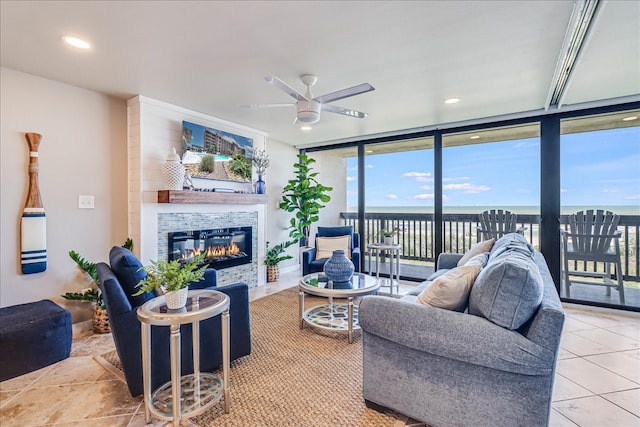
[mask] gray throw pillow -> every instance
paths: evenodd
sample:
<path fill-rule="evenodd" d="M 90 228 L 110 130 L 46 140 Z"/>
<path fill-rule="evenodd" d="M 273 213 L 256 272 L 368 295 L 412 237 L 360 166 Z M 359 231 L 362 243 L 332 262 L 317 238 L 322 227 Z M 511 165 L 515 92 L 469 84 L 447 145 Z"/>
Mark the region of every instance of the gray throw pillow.
<path fill-rule="evenodd" d="M 471 290 L 469 301 L 469 313 L 475 315 L 483 317 L 498 325 L 511 330 L 517 329 L 530 319 L 541 303 L 543 294 L 543 282 L 538 268 L 532 256 L 520 249 L 502 251 L 498 256 L 492 256 L 488 264 L 479 274 Z"/>

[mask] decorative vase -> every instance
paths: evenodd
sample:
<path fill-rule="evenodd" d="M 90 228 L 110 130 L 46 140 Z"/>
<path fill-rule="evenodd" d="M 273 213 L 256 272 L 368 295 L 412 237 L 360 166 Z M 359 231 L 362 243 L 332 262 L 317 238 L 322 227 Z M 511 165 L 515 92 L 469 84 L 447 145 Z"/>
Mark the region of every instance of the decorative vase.
<path fill-rule="evenodd" d="M 394 244 L 394 240 L 393 236 L 389 236 L 391 237 L 383 237 L 383 243 L 386 245 L 392 245 Z"/>
<path fill-rule="evenodd" d="M 264 180 L 262 179 L 262 175 L 258 175 L 258 179 L 256 183 L 256 193 L 259 194 L 266 194 L 266 184 Z"/>
<path fill-rule="evenodd" d="M 96 305 L 93 315 L 92 322 L 94 332 L 102 334 L 109 333 L 111 332 L 110 324 L 108 319 L 107 310 L 102 308 L 98 305 Z"/>
<path fill-rule="evenodd" d="M 164 164 L 162 169 L 162 173 L 165 189 L 170 190 L 183 190 L 185 175 L 185 169 L 174 147 L 171 152 Z"/>
<path fill-rule="evenodd" d="M 346 252 L 343 250 L 334 250 L 332 256 L 325 264 L 323 270 L 328 279 L 334 281 L 334 287 L 336 283 L 341 284 L 349 282 L 355 270 L 353 262 L 346 256 Z"/>
<path fill-rule="evenodd" d="M 279 278 L 279 268 L 276 264 L 275 266 L 267 266 L 267 282 L 274 282 L 278 280 Z"/>
<path fill-rule="evenodd" d="M 169 309 L 176 310 L 183 308 L 186 304 L 188 295 L 188 286 L 177 291 L 167 291 L 165 294 L 166 304 Z"/>

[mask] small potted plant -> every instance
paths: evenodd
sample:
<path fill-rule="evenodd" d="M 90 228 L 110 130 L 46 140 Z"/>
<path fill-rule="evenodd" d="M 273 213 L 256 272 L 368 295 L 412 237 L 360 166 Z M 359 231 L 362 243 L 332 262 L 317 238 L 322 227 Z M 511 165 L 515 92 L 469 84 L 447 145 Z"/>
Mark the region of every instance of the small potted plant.
<path fill-rule="evenodd" d="M 267 250 L 265 260 L 265 264 L 267 267 L 267 282 L 273 282 L 279 280 L 279 269 L 278 264 L 283 261 L 294 258 L 290 255 L 286 254 L 282 255 L 287 247 L 291 246 L 295 242 L 290 241 L 282 243 L 276 245 L 269 249 L 269 242 L 267 242 Z"/>
<path fill-rule="evenodd" d="M 258 179 L 256 183 L 256 193 L 261 194 L 265 194 L 266 190 L 266 185 L 263 179 L 270 162 L 268 156 L 264 150 L 256 150 L 253 157 L 252 162 L 256 170 L 256 174 L 258 175 Z"/>
<path fill-rule="evenodd" d="M 94 304 L 94 311 L 92 321 L 93 330 L 97 333 L 107 333 L 111 332 L 106 309 L 102 295 L 99 286 L 99 281 L 95 263 L 90 262 L 81 256 L 76 252 L 71 250 L 68 255 L 75 261 L 79 268 L 85 272 L 93 280 L 95 287 L 82 289 L 80 292 L 68 292 L 60 296 L 68 300 L 89 301 Z"/>
<path fill-rule="evenodd" d="M 165 296 L 168 309 L 182 309 L 186 304 L 189 283 L 202 280 L 208 264 L 203 264 L 204 258 L 202 254 L 193 257 L 186 261 L 177 260 L 167 261 L 151 261 L 150 265 L 141 267 L 147 273 L 147 277 L 139 282 L 136 286 L 138 290 L 133 296 L 141 295 L 145 292 L 161 289 Z"/>
<path fill-rule="evenodd" d="M 382 238 L 384 244 L 387 245 L 393 245 L 394 243 L 394 236 L 398 230 L 397 228 L 392 229 L 388 229 L 382 228 L 379 233 Z"/>

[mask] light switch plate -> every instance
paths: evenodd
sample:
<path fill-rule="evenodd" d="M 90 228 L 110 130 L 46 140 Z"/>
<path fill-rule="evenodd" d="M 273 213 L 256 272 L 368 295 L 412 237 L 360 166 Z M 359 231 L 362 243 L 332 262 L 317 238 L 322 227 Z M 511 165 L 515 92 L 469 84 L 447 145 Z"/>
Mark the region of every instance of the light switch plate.
<path fill-rule="evenodd" d="M 78 208 L 83 209 L 93 209 L 94 207 L 94 196 L 92 195 L 79 195 L 78 200 Z"/>

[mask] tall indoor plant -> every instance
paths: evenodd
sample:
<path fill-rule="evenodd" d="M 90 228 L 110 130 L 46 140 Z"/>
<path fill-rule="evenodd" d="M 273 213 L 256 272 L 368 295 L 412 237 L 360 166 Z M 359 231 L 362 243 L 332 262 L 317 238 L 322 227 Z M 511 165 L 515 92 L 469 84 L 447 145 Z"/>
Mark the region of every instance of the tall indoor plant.
<path fill-rule="evenodd" d="M 294 217 L 290 219 L 289 232 L 289 236 L 297 241 L 301 241 L 304 246 L 308 246 L 310 229 L 310 226 L 319 219 L 319 210 L 326 205 L 322 203 L 328 203 L 332 198 L 327 194 L 334 188 L 324 186 L 318 182 L 316 178 L 318 173 L 313 171 L 312 165 L 316 161 L 305 154 L 298 154 L 299 161 L 293 165 L 296 170 L 296 177 L 289 180 L 287 185 L 283 188 L 283 197 L 282 201 L 279 205 L 280 209 L 295 213 Z"/>

